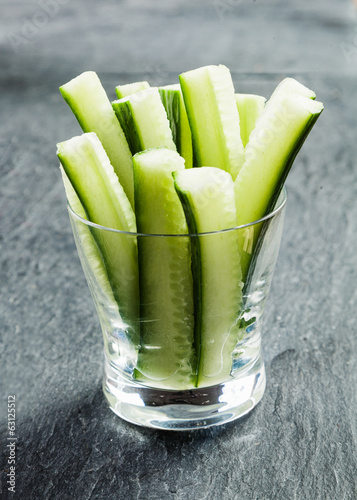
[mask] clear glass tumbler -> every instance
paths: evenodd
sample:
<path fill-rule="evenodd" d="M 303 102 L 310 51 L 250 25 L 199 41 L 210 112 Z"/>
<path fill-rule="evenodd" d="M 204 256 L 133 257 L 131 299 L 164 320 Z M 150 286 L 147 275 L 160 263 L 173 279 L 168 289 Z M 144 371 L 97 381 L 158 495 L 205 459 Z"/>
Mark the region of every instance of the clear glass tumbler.
<path fill-rule="evenodd" d="M 156 428 L 176 430 L 187 430 L 223 424 L 246 414 L 255 407 L 264 394 L 266 379 L 261 350 L 261 337 L 262 315 L 272 279 L 281 239 L 286 201 L 285 189 L 281 194 L 273 211 L 262 219 L 251 224 L 213 233 L 186 235 L 148 235 L 122 232 L 91 223 L 79 216 L 68 206 L 69 215 L 80 260 L 100 319 L 104 340 L 104 370 L 103 387 L 105 396 L 111 409 L 122 418 L 134 424 Z M 194 381 L 187 385 L 174 385 L 181 367 L 173 362 L 172 376 L 167 378 L 143 376 L 138 360 L 143 346 L 141 330 L 146 319 L 140 315 L 140 294 L 127 297 L 125 315 L 130 308 L 131 322 L 123 321 L 124 314 L 111 286 L 108 272 L 97 243 L 101 238 L 103 232 L 110 232 L 110 245 L 121 249 L 127 243 L 139 249 L 149 241 L 155 241 L 161 249 L 169 248 L 174 238 L 185 239 L 193 245 L 195 239 L 214 238 L 226 238 L 228 233 L 236 232 L 240 243 L 237 247 L 242 265 L 241 298 L 231 324 L 227 325 L 227 318 L 219 318 L 220 312 L 215 311 L 215 322 L 220 343 L 216 351 L 212 345 L 210 350 L 216 358 L 218 369 L 210 384 L 208 377 L 203 387 L 196 387 Z M 167 328 L 168 321 L 165 315 L 165 297 L 160 297 L 153 282 L 153 297 L 146 297 L 146 305 L 152 303 L 156 316 L 149 318 L 153 328 Z M 149 345 L 152 363 L 168 365 L 171 353 L 166 345 Z M 133 275 L 133 267 L 120 269 L 122 282 L 130 289 L 131 284 L 140 281 L 139 276 Z M 168 330 L 165 334 L 175 350 L 175 339 Z M 161 275 L 160 280 L 170 280 L 170 276 Z M 217 297 L 225 290 L 216 289 Z M 200 349 L 200 345 L 195 345 L 196 355 Z M 182 365 L 187 365 L 188 360 L 183 358 Z M 178 304 L 182 298 L 178 289 Z"/>

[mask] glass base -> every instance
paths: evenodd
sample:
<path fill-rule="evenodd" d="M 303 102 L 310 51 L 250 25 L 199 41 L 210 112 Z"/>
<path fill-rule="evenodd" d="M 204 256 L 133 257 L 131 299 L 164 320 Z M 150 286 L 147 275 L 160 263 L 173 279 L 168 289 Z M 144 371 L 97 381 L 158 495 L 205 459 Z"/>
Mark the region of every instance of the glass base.
<path fill-rule="evenodd" d="M 237 370 L 234 377 L 224 383 L 205 388 L 182 391 L 151 388 L 125 380 L 111 365 L 105 358 L 103 387 L 104 393 L 111 409 L 121 418 L 136 425 L 167 430 L 190 430 L 225 424 L 245 415 L 253 409 L 261 399 L 264 393 L 266 381 L 264 364 L 260 355 L 250 369 Z"/>

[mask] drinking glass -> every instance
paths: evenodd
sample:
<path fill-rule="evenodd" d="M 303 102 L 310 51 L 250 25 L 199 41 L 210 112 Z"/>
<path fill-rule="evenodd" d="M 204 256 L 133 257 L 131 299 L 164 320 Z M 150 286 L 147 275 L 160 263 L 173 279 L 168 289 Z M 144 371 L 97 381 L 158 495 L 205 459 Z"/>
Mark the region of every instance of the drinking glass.
<path fill-rule="evenodd" d="M 119 231 L 97 225 L 79 217 L 68 204 L 69 215 L 80 260 L 99 316 L 104 342 L 104 366 L 103 389 L 110 408 L 120 417 L 134 424 L 161 429 L 186 430 L 224 424 L 246 414 L 256 406 L 264 394 L 266 378 L 261 349 L 262 316 L 271 283 L 280 244 L 287 196 L 283 189 L 273 211 L 263 218 L 250 224 L 212 233 L 180 235 L 152 235 Z M 224 238 L 235 232 L 238 240 L 237 251 L 240 255 L 243 272 L 242 281 L 236 285 L 243 291 L 233 321 L 227 328 L 227 318 L 223 317 L 224 311 L 214 313 L 223 316 L 214 319 L 217 326 L 217 338 L 223 339 L 215 351 L 213 346 L 211 350 L 219 368 L 211 383 L 208 377 L 203 385 L 196 387 L 194 382 L 184 386 L 174 385 L 180 368 L 173 365 L 172 374 L 166 378 L 151 378 L 140 372 L 139 358 L 144 347 L 140 332 L 146 319 L 140 315 L 140 293 L 129 298 L 131 314 L 129 323 L 111 285 L 107 268 L 97 244 L 102 239 L 102 232 L 111 232 L 111 248 L 122 248 L 127 243 L 139 249 L 148 242 L 169 248 L 173 239 L 184 239 L 192 245 L 207 238 Z M 160 297 L 153 283 L 153 296 L 145 298 L 158 312 L 156 318 L 150 318 L 153 328 L 164 327 L 165 297 Z M 152 363 L 168 362 L 169 350 L 161 345 L 152 345 Z M 132 267 L 120 269 L 124 285 L 140 281 L 140 269 L 135 276 Z M 224 338 L 234 342 L 229 350 L 224 345 Z M 170 276 L 160 275 L 160 280 L 170 280 Z M 216 294 L 224 293 L 224 289 L 217 289 Z M 169 339 L 172 332 L 164 332 Z M 170 341 L 175 342 L 174 333 Z M 182 359 L 184 365 L 188 360 Z M 220 286 L 225 288 L 224 281 Z"/>

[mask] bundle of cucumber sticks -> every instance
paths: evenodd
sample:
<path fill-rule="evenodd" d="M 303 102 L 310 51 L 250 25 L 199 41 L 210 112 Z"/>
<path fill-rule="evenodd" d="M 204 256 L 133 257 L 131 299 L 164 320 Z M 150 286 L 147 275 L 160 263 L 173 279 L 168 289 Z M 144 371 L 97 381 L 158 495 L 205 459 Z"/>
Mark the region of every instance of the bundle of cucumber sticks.
<path fill-rule="evenodd" d="M 60 91 L 85 133 L 58 144 L 58 154 L 69 204 L 79 216 L 101 226 L 131 233 L 170 235 L 196 234 L 219 231 L 254 222 L 268 213 L 274 207 L 295 157 L 323 109 L 323 105 L 315 99 L 315 93 L 292 78 L 287 78 L 280 83 L 267 102 L 263 96 L 235 93 L 230 71 L 222 65 L 204 67 L 181 74 L 177 84 L 151 88 L 148 81 L 116 86 L 117 100 L 110 102 L 95 72 L 85 72 L 61 87 Z M 105 231 L 91 232 L 88 226 L 87 251 L 94 272 L 111 292 L 127 329 L 127 334 L 138 354 L 134 377 L 164 388 L 187 388 L 207 386 L 226 380 L 231 370 L 233 349 L 237 341 L 236 324 L 241 313 L 242 287 L 247 277 L 253 249 L 246 253 L 236 231 L 221 232 L 221 237 L 135 238 L 115 238 L 116 233 Z M 134 279 L 123 279 L 129 273 Z"/>

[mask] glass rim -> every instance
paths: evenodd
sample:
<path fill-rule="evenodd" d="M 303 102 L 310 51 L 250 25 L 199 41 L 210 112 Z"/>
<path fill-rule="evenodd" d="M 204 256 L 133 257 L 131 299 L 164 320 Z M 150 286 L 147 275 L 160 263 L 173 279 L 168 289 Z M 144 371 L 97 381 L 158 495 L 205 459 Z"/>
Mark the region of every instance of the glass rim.
<path fill-rule="evenodd" d="M 283 193 L 283 199 L 273 210 L 263 217 L 255 221 L 238 226 L 219 230 L 199 233 L 173 234 L 145 233 L 125 231 L 107 227 L 92 222 L 86 219 L 84 219 L 75 212 L 67 199 L 67 208 L 70 214 L 76 219 L 87 226 L 90 226 L 94 228 L 116 233 L 129 235 L 135 237 L 139 236 L 144 237 L 194 237 L 206 235 L 210 235 L 224 233 L 232 231 L 244 229 L 248 227 L 256 225 L 271 219 L 280 212 L 285 207 L 287 200 L 287 190 L 284 185 L 276 203 L 277 203 Z"/>

